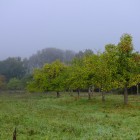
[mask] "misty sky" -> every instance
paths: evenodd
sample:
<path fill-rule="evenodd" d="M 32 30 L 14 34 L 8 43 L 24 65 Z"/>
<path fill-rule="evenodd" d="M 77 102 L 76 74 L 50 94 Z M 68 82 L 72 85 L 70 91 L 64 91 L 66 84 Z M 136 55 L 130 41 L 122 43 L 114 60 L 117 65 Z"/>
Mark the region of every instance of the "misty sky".
<path fill-rule="evenodd" d="M 0 0 L 0 58 L 1 60 L 5 59 L 10 56 L 12 57 L 14 56 L 29 57 L 38 50 L 48 47 L 53 47 L 63 49 L 68 49 L 77 51 L 82 50 L 88 49 L 97 50 L 103 50 L 105 45 L 109 43 L 117 44 L 120 38 L 123 33 L 130 33 L 133 37 L 133 43 L 136 51 L 140 51 L 140 0 Z"/>

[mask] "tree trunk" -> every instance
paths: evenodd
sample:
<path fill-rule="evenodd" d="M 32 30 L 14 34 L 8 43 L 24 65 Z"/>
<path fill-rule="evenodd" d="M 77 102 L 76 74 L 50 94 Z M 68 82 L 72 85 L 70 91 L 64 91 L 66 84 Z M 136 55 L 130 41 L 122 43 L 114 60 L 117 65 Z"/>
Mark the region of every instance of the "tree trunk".
<path fill-rule="evenodd" d="M 139 95 L 139 84 L 137 84 L 137 95 Z"/>
<path fill-rule="evenodd" d="M 79 88 L 77 92 L 78 94 L 78 99 L 80 96 L 80 92 Z"/>
<path fill-rule="evenodd" d="M 127 85 L 124 89 L 124 103 L 125 105 L 128 104 L 128 92 Z"/>
<path fill-rule="evenodd" d="M 102 102 L 105 102 L 105 95 L 103 91 L 102 92 Z"/>
<path fill-rule="evenodd" d="M 88 93 L 88 98 L 90 101 L 91 97 L 91 90 L 89 86 Z"/>
<path fill-rule="evenodd" d="M 57 98 L 61 97 L 60 96 L 60 94 L 58 90 L 57 92 Z"/>

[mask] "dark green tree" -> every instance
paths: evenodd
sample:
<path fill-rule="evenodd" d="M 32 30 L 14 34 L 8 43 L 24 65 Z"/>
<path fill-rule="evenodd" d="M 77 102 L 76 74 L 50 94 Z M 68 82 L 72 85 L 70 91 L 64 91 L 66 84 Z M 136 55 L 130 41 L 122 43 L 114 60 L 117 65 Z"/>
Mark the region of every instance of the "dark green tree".
<path fill-rule="evenodd" d="M 5 59 L 7 60 L 0 61 L 0 74 L 5 76 L 7 81 L 12 78 L 16 78 L 20 79 L 21 78 L 25 75 L 26 71 L 26 67 L 25 69 L 23 62 L 20 57 L 11 57 L 9 58 Z"/>

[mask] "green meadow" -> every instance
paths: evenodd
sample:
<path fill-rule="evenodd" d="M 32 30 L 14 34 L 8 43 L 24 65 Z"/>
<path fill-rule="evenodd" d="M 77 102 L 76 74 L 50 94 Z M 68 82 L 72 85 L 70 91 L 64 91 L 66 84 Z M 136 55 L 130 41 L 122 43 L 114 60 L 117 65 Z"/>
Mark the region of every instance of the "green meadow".
<path fill-rule="evenodd" d="M 56 98 L 54 94 L 21 94 L 0 94 L 0 140 L 12 140 L 13 131 L 16 127 L 17 133 L 17 140 L 140 140 L 140 96 L 132 95 L 129 96 L 129 104 L 124 106 L 123 101 L 123 95 L 106 95 L 106 102 L 103 103 L 101 100 L 101 96 L 97 94 L 92 96 L 92 100 L 88 100 L 87 97 L 83 97 L 77 98 L 75 93 L 75 96 L 70 96 L 66 93 L 61 94 L 61 98 Z"/>

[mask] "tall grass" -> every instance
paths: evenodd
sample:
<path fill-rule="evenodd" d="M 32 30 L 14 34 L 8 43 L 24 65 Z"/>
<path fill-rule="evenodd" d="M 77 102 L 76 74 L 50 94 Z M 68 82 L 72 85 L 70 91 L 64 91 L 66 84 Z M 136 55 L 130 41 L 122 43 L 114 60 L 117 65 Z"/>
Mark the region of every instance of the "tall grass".
<path fill-rule="evenodd" d="M 73 97 L 63 94 L 60 98 L 56 98 L 54 95 L 42 94 L 2 94 L 0 97 L 0 140 L 11 140 L 14 129 L 17 128 L 17 140 L 140 140 L 140 96 L 129 96 L 130 101 L 128 105 L 126 106 L 123 105 L 123 97 L 120 95 L 107 95 L 105 104 L 101 102 L 101 96 L 92 97 L 89 101 L 85 96 L 78 99 L 74 95 Z"/>

